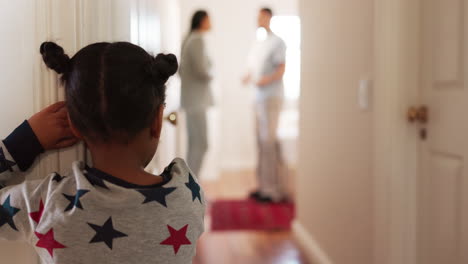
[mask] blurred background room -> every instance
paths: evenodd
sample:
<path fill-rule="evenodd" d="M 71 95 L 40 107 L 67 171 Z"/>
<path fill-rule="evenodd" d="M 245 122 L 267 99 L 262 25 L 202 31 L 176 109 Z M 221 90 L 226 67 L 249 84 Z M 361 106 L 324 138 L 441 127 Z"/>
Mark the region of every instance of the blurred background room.
<path fill-rule="evenodd" d="M 468 141 L 463 136 L 468 135 L 468 127 L 464 114 L 468 113 L 467 64 L 467 0 L 170 0 L 0 0 L 0 99 L 5 99 L 0 106 L 0 137 L 4 138 L 22 121 L 44 107 L 65 97 L 56 76 L 43 65 L 37 47 L 46 40 L 58 42 L 71 54 L 91 43 L 103 41 L 128 41 L 141 46 L 151 53 L 175 53 L 181 61 L 196 11 L 205 10 L 210 22 L 202 21 L 204 50 L 210 76 L 207 88 L 213 100 L 202 109 L 206 117 L 206 142 L 206 154 L 199 164 L 198 177 L 204 190 L 208 207 L 205 220 L 205 232 L 198 242 L 194 264 L 468 264 Z M 282 189 L 280 196 L 253 193 L 261 189 L 259 173 L 264 144 L 257 142 L 259 120 L 258 80 L 248 82 L 254 48 L 265 44 L 272 35 L 279 37 L 285 48 L 268 56 L 284 58 L 276 66 L 285 87 L 278 113 L 277 128 L 273 127 L 277 158 L 270 167 L 282 166 L 275 180 Z M 194 113 L 181 102 L 184 76 L 182 72 L 168 82 L 166 115 L 159 150 L 147 170 L 159 174 L 174 157 L 187 157 L 191 144 L 187 117 Z M 89 152 L 82 145 L 41 156 L 37 166 L 26 174 L 26 179 L 35 179 L 51 171 L 66 172 L 73 160 L 89 160 Z M 24 244 L 0 241 L 0 264 L 39 264 L 33 248 Z M 266 14 L 270 27 L 262 26 Z"/>

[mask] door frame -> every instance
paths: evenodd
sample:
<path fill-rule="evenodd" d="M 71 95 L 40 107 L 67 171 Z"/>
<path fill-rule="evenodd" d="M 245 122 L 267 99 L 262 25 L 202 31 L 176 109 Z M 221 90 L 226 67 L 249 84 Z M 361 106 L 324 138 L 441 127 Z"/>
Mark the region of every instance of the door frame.
<path fill-rule="evenodd" d="M 375 0 L 374 59 L 375 90 L 374 95 L 375 104 L 374 125 L 374 165 L 373 172 L 375 176 L 375 210 L 374 263 L 385 264 L 412 264 L 417 263 L 417 225 L 418 199 L 419 143 L 417 128 L 406 121 L 406 112 L 408 107 L 419 104 L 420 68 L 421 19 L 420 0 Z"/>
<path fill-rule="evenodd" d="M 73 2 L 57 5 L 51 0 L 39 0 L 34 2 L 35 38 L 35 47 L 39 47 L 40 44 L 45 41 L 58 41 L 66 50 L 70 54 L 74 54 L 86 41 L 82 22 L 86 20 L 86 0 L 77 0 Z M 33 90 L 34 102 L 34 111 L 36 112 L 53 103 L 65 99 L 65 92 L 60 84 L 59 77 L 45 66 L 40 55 L 38 52 L 33 66 L 34 80 L 34 86 Z M 84 144 L 80 144 L 75 147 L 59 150 L 49 152 L 40 156 L 32 173 L 33 177 L 40 179 L 52 171 L 57 171 L 61 173 L 67 172 L 71 163 L 76 160 L 86 160 L 85 149 Z M 66 23 L 61 18 L 64 14 L 60 11 L 65 8 L 71 11 L 66 15 L 71 16 Z M 68 32 L 67 38 L 63 39 L 57 39 L 57 36 L 65 33 L 63 32 Z M 103 28 L 103 24 L 97 27 Z M 109 6 L 111 2 L 108 0 Z"/>

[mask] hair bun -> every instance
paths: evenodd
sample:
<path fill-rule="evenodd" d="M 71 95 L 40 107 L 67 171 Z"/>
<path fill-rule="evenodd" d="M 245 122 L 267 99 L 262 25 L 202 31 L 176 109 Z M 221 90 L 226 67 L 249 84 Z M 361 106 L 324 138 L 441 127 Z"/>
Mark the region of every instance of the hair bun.
<path fill-rule="evenodd" d="M 173 54 L 159 54 L 151 61 L 149 70 L 151 75 L 156 78 L 164 82 L 166 82 L 170 76 L 174 75 L 177 72 L 178 68 L 178 62 L 176 56 Z"/>
<path fill-rule="evenodd" d="M 55 71 L 60 74 L 67 72 L 70 68 L 70 59 L 68 55 L 64 53 L 64 49 L 60 46 L 53 42 L 43 42 L 40 47 L 40 52 L 42 56 L 43 60 L 47 66 L 49 68 Z"/>

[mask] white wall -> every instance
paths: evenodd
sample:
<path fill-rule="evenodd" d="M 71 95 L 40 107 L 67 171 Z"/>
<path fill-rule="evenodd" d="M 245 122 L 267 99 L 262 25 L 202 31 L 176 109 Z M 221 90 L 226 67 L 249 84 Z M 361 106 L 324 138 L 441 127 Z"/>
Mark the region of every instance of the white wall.
<path fill-rule="evenodd" d="M 143 47 L 149 52 L 155 55 L 159 53 L 171 53 L 178 54 L 180 50 L 180 15 L 179 2 L 172 0 L 139 0 L 133 2 L 131 18 L 131 38 L 132 42 Z M 154 173 L 161 173 L 164 168 L 176 157 L 182 157 L 184 152 L 179 139 L 183 126 L 183 121 L 179 119 L 179 123 L 176 127 L 166 122 L 164 123 L 158 150 L 153 160 L 146 169 Z M 169 79 L 167 86 L 166 115 L 178 109 L 180 104 L 179 100 L 180 96 L 180 80 L 177 74 Z M 129 0 L 120 0 L 124 2 Z"/>
<path fill-rule="evenodd" d="M 370 75 L 372 71 L 373 49 L 373 0 L 355 0 L 351 1 L 331 0 L 300 0 L 302 24 L 302 79 L 300 116 L 299 159 L 297 186 L 297 222 L 296 226 L 297 235 L 312 255 L 317 256 L 318 248 L 335 264 L 373 264 L 373 227 L 374 221 L 373 206 L 374 182 L 371 174 L 372 164 L 372 111 L 361 111 L 357 105 L 357 93 L 359 80 Z"/>
<path fill-rule="evenodd" d="M 0 26 L 0 36 L 9 36 L 8 39 L 1 39 L 0 44 L 0 67 L 1 71 L 0 80 L 0 138 L 4 138 L 21 122 L 33 113 L 34 100 L 31 94 L 35 92 L 32 86 L 34 74 L 31 64 L 34 54 L 38 48 L 34 46 L 34 19 L 23 19 L 26 17 L 33 17 L 33 6 L 24 1 L 11 2 L 4 0 L 0 0 L 0 25 L 18 25 L 14 27 Z M 19 243 L 8 243 L 0 242 L 0 253 L 2 257 L 2 263 L 34 263 L 35 259 L 35 254 L 24 245 Z M 18 47 L 22 48 L 22 52 L 18 52 Z M 19 260 L 17 256 L 22 256 Z"/>
<path fill-rule="evenodd" d="M 4 26 L 0 27 L 0 36 L 10 36 L 7 38 L 3 38 L 0 42 L 0 68 L 2 73 L 0 76 L 0 134 L 3 138 L 14 128 L 27 117 L 33 113 L 33 98 L 31 95 L 34 90 L 30 86 L 33 82 L 33 69 L 27 65 L 31 63 L 31 59 L 39 48 L 34 46 L 34 19 L 25 19 L 22 17 L 32 17 L 34 13 L 32 8 L 25 2 L 20 1 L 13 4 L 5 0 L 0 0 L 0 25 L 16 24 L 16 27 L 8 27 Z M 23 48 L 23 52 L 17 52 L 19 47 Z M 22 78 L 17 78 L 20 73 Z"/>
<path fill-rule="evenodd" d="M 269 6 L 279 15 L 298 15 L 297 1 L 272 0 L 268 1 L 258 0 L 239 0 L 235 1 L 215 0 L 180 0 L 181 14 L 181 31 L 184 35 L 188 30 L 191 17 L 197 9 L 206 9 L 209 13 L 212 20 L 213 30 L 208 39 L 211 54 L 214 61 L 215 79 L 213 83 L 213 87 L 216 97 L 216 105 L 211 114 L 212 120 L 210 131 L 210 151 L 206 163 L 211 165 L 216 164 L 222 169 L 251 169 L 256 167 L 256 146 L 253 113 L 253 90 L 242 86 L 241 79 L 245 71 L 248 51 L 255 38 L 257 16 L 259 8 L 265 5 Z"/>

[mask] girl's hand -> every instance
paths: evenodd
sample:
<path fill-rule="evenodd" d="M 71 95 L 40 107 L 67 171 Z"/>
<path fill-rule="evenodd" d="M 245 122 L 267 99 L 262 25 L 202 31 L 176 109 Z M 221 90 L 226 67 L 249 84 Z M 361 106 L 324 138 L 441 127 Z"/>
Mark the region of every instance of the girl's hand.
<path fill-rule="evenodd" d="M 42 146 L 46 150 L 58 149 L 71 146 L 77 143 L 80 140 L 74 136 L 70 128 L 68 120 L 68 114 L 65 102 L 61 101 L 51 105 L 32 116 L 28 121 L 30 125 Z"/>

